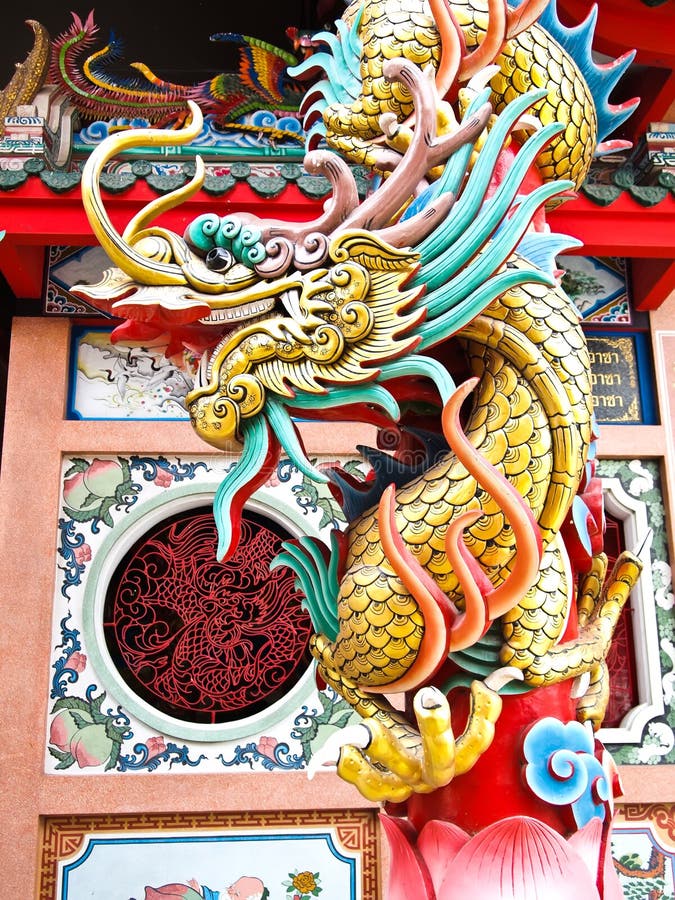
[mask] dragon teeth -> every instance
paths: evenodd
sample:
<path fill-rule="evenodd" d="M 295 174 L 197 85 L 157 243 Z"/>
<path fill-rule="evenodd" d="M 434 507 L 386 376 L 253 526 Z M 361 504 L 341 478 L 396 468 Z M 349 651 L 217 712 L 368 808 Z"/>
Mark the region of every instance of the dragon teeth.
<path fill-rule="evenodd" d="M 200 363 L 195 376 L 194 383 L 195 388 L 201 388 L 207 385 L 208 382 L 209 352 L 204 352 L 201 357 Z"/>
<path fill-rule="evenodd" d="M 299 303 L 300 295 L 298 290 L 290 290 L 282 293 L 280 296 L 281 301 L 284 307 L 291 317 L 297 321 L 303 318 Z"/>
<path fill-rule="evenodd" d="M 213 309 L 209 315 L 198 320 L 202 324 L 223 324 L 257 316 L 266 312 L 274 306 L 274 298 L 268 298 L 248 303 L 241 306 L 227 309 Z"/>

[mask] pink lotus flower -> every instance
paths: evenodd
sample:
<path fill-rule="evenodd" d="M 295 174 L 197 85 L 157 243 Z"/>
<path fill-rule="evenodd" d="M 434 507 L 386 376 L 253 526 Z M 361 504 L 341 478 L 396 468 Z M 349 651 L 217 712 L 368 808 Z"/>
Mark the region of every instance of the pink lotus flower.
<path fill-rule="evenodd" d="M 164 488 L 168 487 L 172 484 L 173 480 L 173 476 L 171 473 L 164 470 L 159 470 L 157 474 L 154 479 L 154 484 L 160 487 Z"/>
<path fill-rule="evenodd" d="M 74 651 L 68 658 L 64 667 L 75 672 L 80 673 L 85 669 L 87 662 L 87 656 L 79 651 Z"/>
<path fill-rule="evenodd" d="M 74 557 L 77 564 L 81 566 L 90 561 L 92 557 L 91 547 L 86 542 L 74 548 Z"/>
<path fill-rule="evenodd" d="M 269 758 L 274 758 L 274 751 L 278 743 L 278 742 L 274 737 L 266 736 L 261 736 L 258 742 L 258 749 L 261 754 Z"/>
<path fill-rule="evenodd" d="M 150 757 L 156 756 L 162 753 L 166 750 L 166 745 L 162 736 L 150 736 L 145 743 Z"/>
<path fill-rule="evenodd" d="M 493 900 L 569 900 L 572 896 L 589 900 L 620 900 L 623 896 L 609 851 L 603 853 L 603 824 L 597 816 L 567 840 L 548 825 L 530 817 L 518 816 L 496 821 L 472 837 L 454 824 L 435 820 L 428 821 L 417 836 L 408 821 L 382 815 L 381 820 L 391 849 L 392 863 L 388 900 L 408 900 L 413 897 L 423 900 L 463 900 L 479 891 L 481 896 Z M 604 882 L 604 891 L 597 887 Z"/>

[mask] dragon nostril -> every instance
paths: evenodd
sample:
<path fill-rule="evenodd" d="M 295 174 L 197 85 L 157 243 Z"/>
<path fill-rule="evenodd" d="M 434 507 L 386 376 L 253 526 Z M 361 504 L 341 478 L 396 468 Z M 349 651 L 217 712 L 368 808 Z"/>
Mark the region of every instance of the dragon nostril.
<path fill-rule="evenodd" d="M 205 258 L 206 266 L 211 270 L 217 272 L 223 272 L 232 267 L 234 260 L 233 255 L 226 249 L 221 247 L 217 247 L 210 250 Z"/>

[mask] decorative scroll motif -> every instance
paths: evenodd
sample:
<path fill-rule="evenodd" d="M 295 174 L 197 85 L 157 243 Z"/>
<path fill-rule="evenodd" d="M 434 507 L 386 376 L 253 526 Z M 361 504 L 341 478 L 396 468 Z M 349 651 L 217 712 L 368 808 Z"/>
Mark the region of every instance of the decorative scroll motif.
<path fill-rule="evenodd" d="M 613 833 L 612 854 L 624 893 L 625 900 L 668 900 L 675 895 L 675 808 L 672 804 L 660 803 L 656 804 L 620 804 L 617 809 Z"/>
<path fill-rule="evenodd" d="M 156 530 L 175 515 L 191 515 L 210 498 L 216 482 L 232 467 L 231 458 L 183 458 L 135 455 L 130 457 L 75 457 L 64 460 L 63 513 L 58 525 L 59 550 L 54 609 L 52 677 L 49 709 L 47 770 L 55 773 L 192 772 L 290 771 L 305 768 L 315 749 L 353 717 L 350 707 L 330 689 L 318 691 L 301 655 L 309 626 L 287 569 L 270 573 L 264 554 L 273 555 L 280 540 L 269 515 L 262 511 L 270 531 L 262 547 L 247 538 L 241 552 L 253 563 L 252 575 L 226 566 L 198 551 L 215 589 L 224 572 L 230 579 L 263 578 L 256 593 L 265 599 L 278 581 L 294 604 L 285 630 L 295 632 L 285 646 L 275 606 L 267 609 L 274 646 L 283 656 L 305 637 L 297 664 L 298 686 L 279 680 L 260 679 L 270 690 L 271 713 L 212 725 L 167 716 L 148 723 L 145 706 L 132 709 L 120 692 L 121 675 L 111 661 L 104 664 L 95 649 L 99 641 L 83 623 L 83 599 L 89 589 L 101 597 L 102 608 L 109 581 L 99 581 L 100 566 L 115 553 L 120 562 L 135 550 L 136 535 Z M 319 534 L 340 521 L 341 511 L 325 486 L 316 486 L 288 460 L 283 458 L 257 495 L 274 516 L 295 524 L 299 533 Z M 208 629 L 208 614 L 200 621 L 191 623 L 193 634 L 183 634 L 193 652 L 200 647 L 213 651 L 213 628 Z M 115 536 L 123 535 L 130 519 L 140 522 L 156 506 L 168 511 L 141 527 L 122 554 L 115 552 Z M 242 623 L 243 609 L 234 609 L 231 618 L 235 625 L 249 627 L 252 654 L 263 652 L 255 616 Z M 356 473 L 363 469 L 363 461 L 314 458 L 313 463 L 322 471 L 341 465 Z M 184 496 L 193 490 L 201 500 L 178 513 L 172 504 Z M 288 689 L 296 691 L 289 703 L 274 700 Z M 246 528 L 257 528 L 260 519 L 254 511 Z M 175 735 L 175 725 L 183 721 L 187 734 Z M 195 718 L 209 719 L 217 713 L 203 710 Z M 162 703 L 155 694 L 149 699 L 154 709 Z M 215 603 L 209 610 L 216 621 L 219 612 Z M 207 733 L 206 728 L 221 728 L 217 734 Z M 118 663 L 123 657 L 114 650 L 112 655 Z M 208 638 L 200 645 L 194 635 Z M 166 582 L 156 590 L 166 593 Z M 139 695 L 128 687 L 129 697 Z M 159 554 L 169 552 L 163 544 Z"/>
<path fill-rule="evenodd" d="M 282 537 L 272 529 L 272 523 L 245 514 L 239 551 L 225 564 L 216 559 L 217 531 L 210 509 L 182 513 L 170 523 L 163 523 L 143 538 L 118 568 L 109 587 L 104 624 L 109 650 L 129 685 L 149 703 L 175 717 L 191 721 L 224 722 L 251 716 L 285 694 L 309 665 L 308 645 L 311 625 L 289 570 L 269 571 L 270 564 L 281 548 Z"/>
<path fill-rule="evenodd" d="M 675 847 L 675 805 L 664 803 L 647 804 L 635 803 L 620 804 L 619 813 L 622 820 L 631 825 L 649 820 L 654 826 Z"/>

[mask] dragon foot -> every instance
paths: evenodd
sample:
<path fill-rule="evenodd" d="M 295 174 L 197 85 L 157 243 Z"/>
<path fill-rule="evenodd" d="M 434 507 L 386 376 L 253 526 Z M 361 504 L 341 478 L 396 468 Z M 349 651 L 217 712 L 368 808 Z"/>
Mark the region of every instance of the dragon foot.
<path fill-rule="evenodd" d="M 447 784 L 456 776 L 468 772 L 492 743 L 495 724 L 501 712 L 502 702 L 497 690 L 504 682 L 522 675 L 516 669 L 503 669 L 493 674 L 487 682 L 475 681 L 471 684 L 471 702 L 466 728 L 457 738 L 453 733 L 449 703 L 443 693 L 434 687 L 423 687 L 415 695 L 412 705 L 417 727 L 410 723 L 383 698 L 363 693 L 356 685 L 333 685 L 363 715 L 365 702 L 375 714 L 365 716 L 361 723 L 337 734 L 312 758 L 309 773 L 311 778 L 320 767 L 331 766 L 345 780 L 354 785 L 365 798 L 377 802 L 402 802 L 414 793 L 429 793 Z"/>
<path fill-rule="evenodd" d="M 582 722 L 590 722 L 595 731 L 601 727 L 609 698 L 609 682 L 606 658 L 619 617 L 642 570 L 643 562 L 638 556 L 628 550 L 620 554 L 610 575 L 603 585 L 607 558 L 597 557 L 590 573 L 582 583 L 580 594 L 579 621 L 581 625 L 577 638 L 558 644 L 533 660 L 523 671 L 525 683 L 534 686 L 552 685 L 568 679 L 574 679 L 573 695 L 577 702 L 577 719 Z"/>

